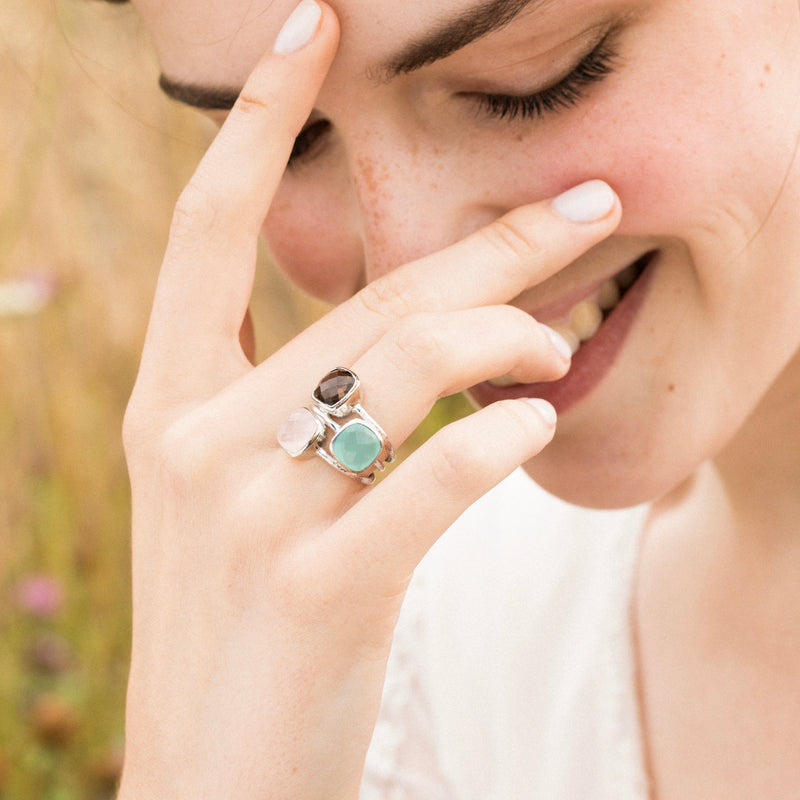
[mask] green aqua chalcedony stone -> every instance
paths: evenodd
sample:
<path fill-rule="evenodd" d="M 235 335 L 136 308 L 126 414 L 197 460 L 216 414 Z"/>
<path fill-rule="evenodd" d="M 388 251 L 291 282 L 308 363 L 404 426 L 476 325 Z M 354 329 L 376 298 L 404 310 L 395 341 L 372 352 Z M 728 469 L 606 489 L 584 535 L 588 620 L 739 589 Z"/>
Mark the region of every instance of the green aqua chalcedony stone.
<path fill-rule="evenodd" d="M 331 445 L 332 454 L 346 467 L 353 472 L 360 472 L 370 466 L 378 456 L 382 448 L 380 438 L 371 428 L 360 422 L 353 422 L 340 430 L 333 439 Z"/>

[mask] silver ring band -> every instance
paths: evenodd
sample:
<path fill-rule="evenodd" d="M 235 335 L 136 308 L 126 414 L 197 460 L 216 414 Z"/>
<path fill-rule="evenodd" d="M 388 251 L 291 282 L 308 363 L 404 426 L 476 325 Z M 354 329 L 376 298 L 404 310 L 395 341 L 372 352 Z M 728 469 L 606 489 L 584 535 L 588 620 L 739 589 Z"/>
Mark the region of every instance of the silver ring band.
<path fill-rule="evenodd" d="M 317 455 L 337 470 L 368 485 L 374 482 L 376 469 L 382 471 L 395 457 L 394 450 L 383 430 L 361 405 L 360 381 L 352 370 L 340 367 L 328 372 L 320 381 L 312 394 L 313 407 L 297 409 L 278 430 L 278 442 L 291 457 L 300 458 Z"/>

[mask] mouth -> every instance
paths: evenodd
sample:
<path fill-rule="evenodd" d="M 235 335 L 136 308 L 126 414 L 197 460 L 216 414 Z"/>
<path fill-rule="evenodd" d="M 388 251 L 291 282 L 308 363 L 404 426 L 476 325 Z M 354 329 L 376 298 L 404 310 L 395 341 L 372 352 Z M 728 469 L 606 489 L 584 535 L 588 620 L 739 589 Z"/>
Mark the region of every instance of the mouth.
<path fill-rule="evenodd" d="M 589 393 L 602 379 L 616 358 L 624 343 L 645 297 L 658 251 L 648 252 L 577 299 L 551 305 L 533 314 L 538 321 L 548 325 L 562 335 L 569 344 L 573 353 L 572 365 L 566 376 L 556 381 L 543 383 L 520 384 L 508 376 L 500 376 L 473 387 L 468 392 L 479 405 L 484 406 L 501 399 L 527 397 L 540 397 L 550 401 L 561 414 Z"/>

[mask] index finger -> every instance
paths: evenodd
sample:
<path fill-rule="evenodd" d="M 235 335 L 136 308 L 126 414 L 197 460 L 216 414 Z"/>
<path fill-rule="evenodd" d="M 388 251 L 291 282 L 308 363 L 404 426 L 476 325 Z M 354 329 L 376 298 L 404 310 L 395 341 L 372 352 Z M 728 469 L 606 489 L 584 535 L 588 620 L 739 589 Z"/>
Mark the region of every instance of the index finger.
<path fill-rule="evenodd" d="M 159 279 L 148 338 L 149 347 L 169 363 L 178 352 L 182 361 L 211 338 L 236 339 L 252 290 L 258 234 L 287 163 L 295 139 L 307 119 L 337 48 L 339 30 L 336 16 L 327 5 L 310 0 L 301 0 L 282 28 L 274 44 L 254 68 L 222 128 L 204 156 L 176 206 L 168 247 Z"/>

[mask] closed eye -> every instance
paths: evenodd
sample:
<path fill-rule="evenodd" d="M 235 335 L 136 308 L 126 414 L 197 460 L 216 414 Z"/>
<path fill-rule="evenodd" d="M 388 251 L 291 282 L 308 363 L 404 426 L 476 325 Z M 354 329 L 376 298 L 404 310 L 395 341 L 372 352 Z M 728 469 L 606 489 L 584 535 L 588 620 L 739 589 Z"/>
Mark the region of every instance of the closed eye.
<path fill-rule="evenodd" d="M 458 95 L 476 103 L 479 113 L 489 117 L 506 121 L 538 119 L 577 106 L 593 85 L 599 83 L 614 72 L 620 58 L 610 42 L 617 29 L 613 29 L 588 53 L 568 75 L 552 86 L 532 94 L 523 96 L 494 93 L 464 92 Z M 318 119 L 307 124 L 296 138 L 288 162 L 289 168 L 298 166 L 303 160 L 313 158 L 324 146 L 324 142 L 333 125 L 326 119 Z"/>
<path fill-rule="evenodd" d="M 608 33 L 592 51 L 582 59 L 576 67 L 564 78 L 552 86 L 535 93 L 523 96 L 489 93 L 462 93 L 462 96 L 476 102 L 479 112 L 491 117 L 508 121 L 519 119 L 537 119 L 576 106 L 584 97 L 591 86 L 600 82 L 615 71 L 619 57 L 610 44 L 611 33 Z"/>

